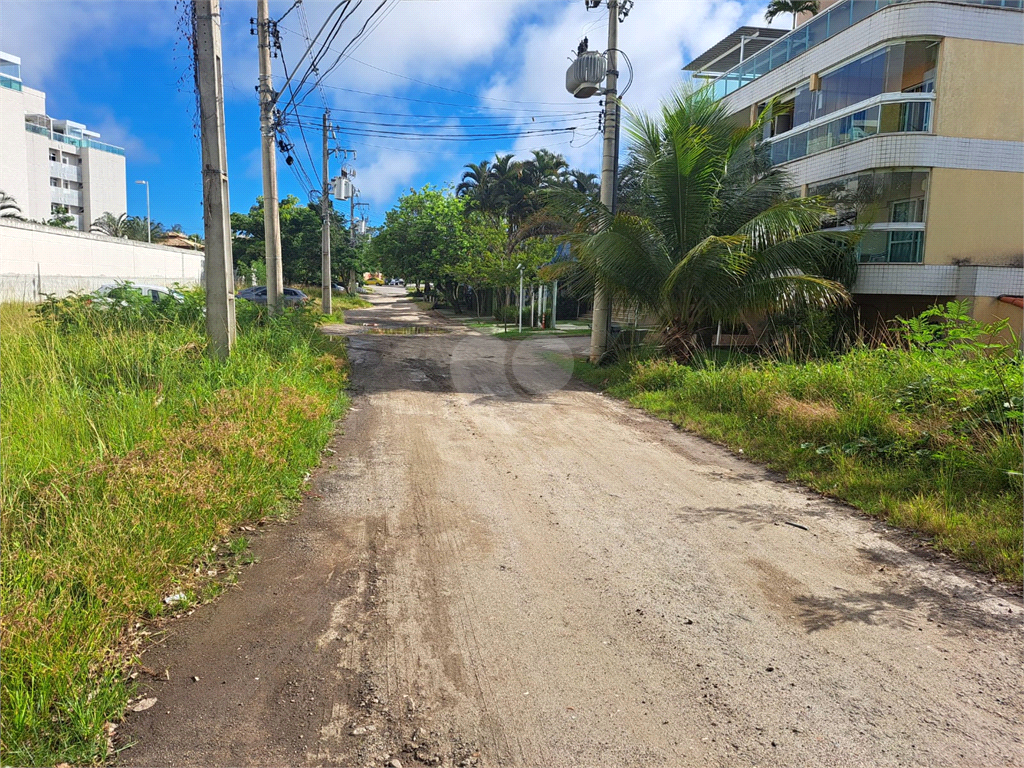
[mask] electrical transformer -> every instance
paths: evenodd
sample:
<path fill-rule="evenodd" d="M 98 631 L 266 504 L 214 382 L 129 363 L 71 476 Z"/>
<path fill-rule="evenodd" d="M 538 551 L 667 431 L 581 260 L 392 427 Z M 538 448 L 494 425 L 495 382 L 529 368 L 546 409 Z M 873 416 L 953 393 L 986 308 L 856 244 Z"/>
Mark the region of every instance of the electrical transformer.
<path fill-rule="evenodd" d="M 601 52 L 593 51 L 585 51 L 576 58 L 566 72 L 566 89 L 577 98 L 588 98 L 601 91 L 601 85 L 607 74 L 607 60 Z"/>

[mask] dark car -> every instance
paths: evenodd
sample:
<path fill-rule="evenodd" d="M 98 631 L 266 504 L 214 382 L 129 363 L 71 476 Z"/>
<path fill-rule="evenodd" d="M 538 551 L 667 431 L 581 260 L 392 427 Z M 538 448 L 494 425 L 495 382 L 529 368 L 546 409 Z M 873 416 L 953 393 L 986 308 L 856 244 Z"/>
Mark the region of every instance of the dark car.
<path fill-rule="evenodd" d="M 241 290 L 236 296 L 237 298 L 246 299 L 258 305 L 267 305 L 267 288 L 262 286 Z M 282 303 L 286 306 L 293 306 L 302 304 L 309 300 L 309 297 L 300 290 L 292 288 L 283 288 Z"/>

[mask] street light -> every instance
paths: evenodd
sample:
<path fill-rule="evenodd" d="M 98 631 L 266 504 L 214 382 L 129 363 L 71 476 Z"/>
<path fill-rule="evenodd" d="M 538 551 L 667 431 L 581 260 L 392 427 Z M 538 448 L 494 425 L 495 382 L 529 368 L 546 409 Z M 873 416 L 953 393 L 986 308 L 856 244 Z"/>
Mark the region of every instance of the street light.
<path fill-rule="evenodd" d="M 134 183 L 145 185 L 146 189 L 147 211 L 147 242 L 151 244 L 151 230 L 150 207 L 149 185 L 148 181 L 142 180 L 138 180 Z"/>

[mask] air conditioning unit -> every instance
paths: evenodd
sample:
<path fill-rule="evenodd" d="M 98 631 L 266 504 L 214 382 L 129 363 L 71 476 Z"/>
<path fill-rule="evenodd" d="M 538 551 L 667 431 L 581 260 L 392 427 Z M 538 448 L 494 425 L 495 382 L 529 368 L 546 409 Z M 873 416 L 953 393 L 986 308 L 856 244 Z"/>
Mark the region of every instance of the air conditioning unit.
<path fill-rule="evenodd" d="M 335 199 L 340 200 L 349 200 L 353 195 L 353 184 L 348 178 L 339 176 L 332 179 L 332 193 Z"/>
<path fill-rule="evenodd" d="M 570 66 L 566 73 L 566 89 L 577 98 L 588 98 L 601 91 L 601 85 L 607 74 L 607 60 L 601 52 L 593 51 L 588 51 L 580 54 Z"/>

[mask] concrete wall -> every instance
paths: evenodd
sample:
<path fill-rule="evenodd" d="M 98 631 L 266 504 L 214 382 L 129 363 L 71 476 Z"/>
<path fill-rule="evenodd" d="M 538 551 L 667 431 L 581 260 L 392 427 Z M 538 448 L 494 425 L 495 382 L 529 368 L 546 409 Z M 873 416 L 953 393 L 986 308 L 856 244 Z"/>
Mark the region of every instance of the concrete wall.
<path fill-rule="evenodd" d="M 1024 91 L 1024 45 L 951 38 L 945 38 L 940 48 L 935 88 L 939 96 L 936 103 L 933 130 L 937 135 L 968 138 L 1020 141 L 1024 135 L 1024 110 L 1021 103 L 1021 95 Z"/>
<path fill-rule="evenodd" d="M 1004 266 L 1020 266 L 1024 251 L 1024 173 L 1014 173 L 941 168 L 933 168 L 929 184 L 925 250 L 925 264 L 952 264 L 954 259 L 969 259 L 972 264 Z"/>
<path fill-rule="evenodd" d="M 149 244 L 4 219 L 0 221 L 0 301 L 35 301 L 43 294 L 64 295 L 73 291 L 88 291 L 118 280 L 161 285 L 199 285 L 202 279 L 204 257 L 203 252 Z"/>

